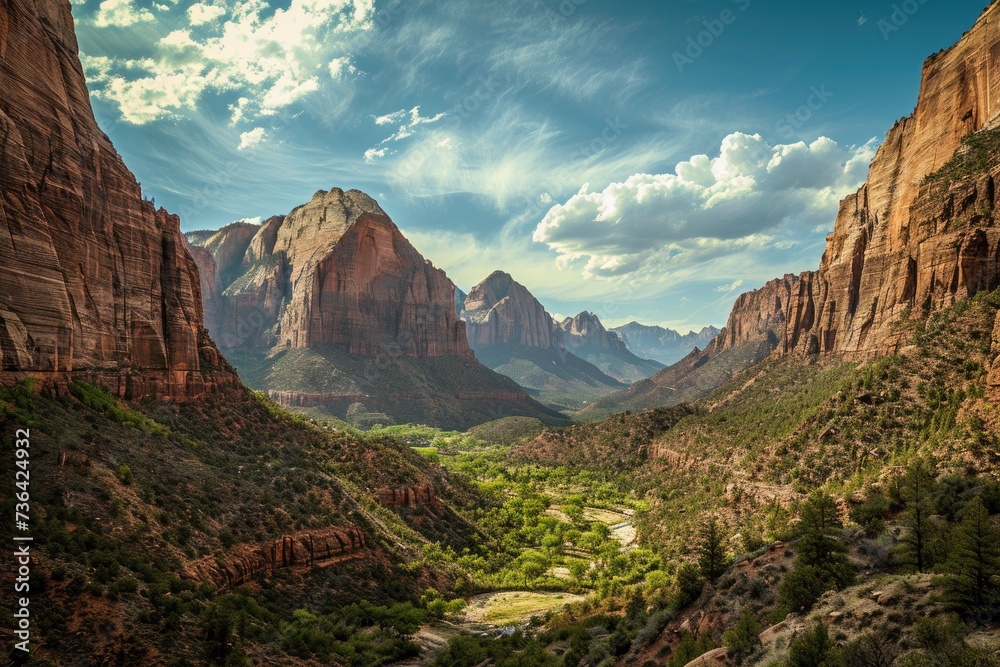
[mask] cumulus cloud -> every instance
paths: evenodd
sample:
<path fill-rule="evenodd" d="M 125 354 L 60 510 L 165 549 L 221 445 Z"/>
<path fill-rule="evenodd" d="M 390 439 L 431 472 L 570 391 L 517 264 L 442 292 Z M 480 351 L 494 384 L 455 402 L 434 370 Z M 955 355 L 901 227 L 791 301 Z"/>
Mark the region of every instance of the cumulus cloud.
<path fill-rule="evenodd" d="M 95 25 L 102 27 L 127 27 L 137 23 L 153 21 L 155 16 L 147 9 L 135 6 L 132 0 L 105 0 L 99 4 L 99 10 L 95 18 Z"/>
<path fill-rule="evenodd" d="M 249 131 L 241 133 L 238 150 L 249 150 L 254 148 L 263 142 L 267 136 L 267 131 L 263 128 L 258 127 Z"/>
<path fill-rule="evenodd" d="M 788 247 L 788 234 L 808 233 L 821 223 L 831 224 L 839 201 L 862 183 L 875 150 L 873 142 L 860 147 L 844 147 L 823 136 L 810 144 L 770 145 L 759 136 L 733 132 L 723 140 L 718 157 L 698 155 L 676 165 L 674 174 L 637 174 L 593 192 L 587 184 L 575 196 L 551 208 L 534 230 L 533 239 L 555 251 L 563 264 L 582 264 L 590 275 L 619 275 L 636 271 L 654 261 L 659 264 L 678 255 L 700 254 L 722 244 L 767 242 Z M 775 239 L 770 233 L 780 228 L 783 238 Z"/>
<path fill-rule="evenodd" d="M 172 12 L 183 12 L 188 26 L 175 29 L 153 45 L 152 52 L 143 58 L 130 60 L 111 58 L 103 78 L 92 80 L 94 97 L 116 103 L 124 120 L 138 125 L 195 110 L 205 93 L 239 96 L 238 102 L 230 106 L 233 123 L 273 115 L 320 89 L 320 76 L 340 79 L 357 72 L 346 52 L 350 36 L 369 30 L 373 26 L 374 0 L 292 0 L 287 8 L 273 9 L 263 0 L 241 0 L 225 5 L 200 2 Z M 133 6 L 132 0 L 104 0 L 94 22 L 98 26 L 125 26 L 154 19 L 150 11 Z"/>
<path fill-rule="evenodd" d="M 195 26 L 199 26 L 210 22 L 223 16 L 226 12 L 222 7 L 215 6 L 202 3 L 196 3 L 187 9 L 190 25 Z"/>

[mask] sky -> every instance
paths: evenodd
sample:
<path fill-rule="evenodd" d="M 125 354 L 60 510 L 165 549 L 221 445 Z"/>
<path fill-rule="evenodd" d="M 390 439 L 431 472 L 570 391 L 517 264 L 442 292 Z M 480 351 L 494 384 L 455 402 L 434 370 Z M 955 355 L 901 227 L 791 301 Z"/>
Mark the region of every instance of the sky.
<path fill-rule="evenodd" d="M 861 185 L 873 155 L 891 125 L 915 107 L 923 59 L 955 42 L 980 14 L 986 0 L 932 0 L 807 2 L 782 0 L 204 0 L 72 0 L 83 63 L 97 118 L 143 186 L 144 194 L 181 217 L 183 230 L 214 229 L 233 221 L 287 213 L 322 188 L 360 189 L 375 197 L 419 251 L 466 291 L 496 269 L 506 270 L 557 316 L 592 310 L 610 327 L 634 320 L 683 330 L 723 325 L 736 296 L 782 274 L 816 268 L 841 199 Z"/>

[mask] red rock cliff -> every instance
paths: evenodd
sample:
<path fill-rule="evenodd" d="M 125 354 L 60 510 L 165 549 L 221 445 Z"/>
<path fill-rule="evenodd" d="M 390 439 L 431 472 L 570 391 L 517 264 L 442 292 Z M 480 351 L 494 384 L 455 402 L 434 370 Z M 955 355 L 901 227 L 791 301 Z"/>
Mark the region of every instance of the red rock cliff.
<path fill-rule="evenodd" d="M 203 243 L 203 273 L 218 274 L 221 283 L 208 305 L 210 328 L 223 347 L 292 348 L 315 348 L 327 345 L 341 346 L 354 354 L 373 357 L 388 351 L 414 357 L 473 357 L 454 306 L 454 286 L 444 273 L 422 257 L 373 199 L 361 192 L 336 189 L 316 192 L 311 201 L 285 216 L 270 219 L 247 236 L 244 224 L 229 225 Z"/>
<path fill-rule="evenodd" d="M 217 354 L 202 325 L 202 305 L 198 270 L 179 231 L 179 219 L 143 200 L 140 187 L 94 119 L 79 58 L 69 1 L 63 0 L 0 0 L 0 227 L 0 357 L 5 378 L 27 372 L 62 382 L 75 375 L 98 381 L 124 397 L 155 395 L 182 398 L 202 393 L 216 382 L 203 373 L 201 356 L 217 362 Z"/>
<path fill-rule="evenodd" d="M 958 43 L 925 61 L 918 103 L 912 115 L 895 123 L 871 165 L 867 184 L 843 201 L 818 270 L 807 272 L 740 298 L 717 345 L 724 349 L 738 344 L 749 334 L 756 335 L 754 322 L 770 321 L 779 353 L 832 353 L 866 358 L 895 351 L 907 340 L 910 328 L 903 323 L 911 314 L 918 317 L 1000 283 L 1000 229 L 995 224 L 995 169 L 966 170 L 949 179 L 926 178 L 971 149 L 962 140 L 973 132 L 995 129 L 1000 108 L 1000 3 L 994 1 Z"/>

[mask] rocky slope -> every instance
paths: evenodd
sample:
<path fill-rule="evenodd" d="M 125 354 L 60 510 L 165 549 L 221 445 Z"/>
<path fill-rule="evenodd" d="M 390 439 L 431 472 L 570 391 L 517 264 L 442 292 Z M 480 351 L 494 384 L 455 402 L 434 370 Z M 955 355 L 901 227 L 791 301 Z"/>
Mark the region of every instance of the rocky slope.
<path fill-rule="evenodd" d="M 623 383 L 574 353 L 566 345 L 566 333 L 531 293 L 507 273 L 496 271 L 471 290 L 464 301 L 461 313 L 466 324 L 469 342 L 479 359 L 489 367 L 512 378 L 548 403 L 577 410 L 598 398 L 625 387 Z"/>
<path fill-rule="evenodd" d="M 714 326 L 705 327 L 697 332 L 691 331 L 685 335 L 664 327 L 644 325 L 634 321 L 624 325 L 610 329 L 619 336 L 631 352 L 642 358 L 655 360 L 666 365 L 673 364 L 687 355 L 696 347 L 704 349 L 720 331 Z"/>
<path fill-rule="evenodd" d="M 576 355 L 593 364 L 609 375 L 623 382 L 630 383 L 647 378 L 663 368 L 663 364 L 649 359 L 641 358 L 632 353 L 617 334 L 605 328 L 598 317 L 592 313 L 585 311 L 574 317 L 564 319 L 559 325 L 563 331 L 565 346 Z"/>
<path fill-rule="evenodd" d="M 95 121 L 79 59 L 69 2 L 52 0 L 0 3 L 0 192 L 0 368 L 6 379 L 27 372 L 63 386 L 76 376 L 100 382 L 120 396 L 135 398 L 148 395 L 182 398 L 196 396 L 235 379 L 227 371 L 205 372 L 221 362 L 203 327 L 198 270 L 180 234 L 178 218 L 144 200 L 139 185 Z"/>
<path fill-rule="evenodd" d="M 239 367 L 245 380 L 285 405 L 343 418 L 370 415 L 373 422 L 412 420 L 459 428 L 509 414 L 557 419 L 556 415 L 530 399 L 515 383 L 478 364 L 466 339 L 465 326 L 455 311 L 455 287 L 445 274 L 422 257 L 375 201 L 361 191 L 318 191 L 307 204 L 257 225 L 236 222 L 207 237 L 200 233 L 189 237 L 202 272 L 207 324 L 228 358 Z"/>
<path fill-rule="evenodd" d="M 727 325 L 711 345 L 622 395 L 611 396 L 597 411 L 666 405 L 697 397 L 769 354 L 838 355 L 858 359 L 878 357 L 902 349 L 921 320 L 959 300 L 1000 285 L 1000 229 L 995 224 L 996 179 L 1000 174 L 1000 130 L 996 129 L 1000 102 L 1000 73 L 990 60 L 1000 44 L 1000 33 L 994 28 L 1000 15 L 1000 3 L 993 2 L 957 44 L 925 60 L 920 93 L 914 113 L 894 124 L 873 160 L 866 184 L 842 202 L 818 270 L 778 279 L 737 299 Z"/>

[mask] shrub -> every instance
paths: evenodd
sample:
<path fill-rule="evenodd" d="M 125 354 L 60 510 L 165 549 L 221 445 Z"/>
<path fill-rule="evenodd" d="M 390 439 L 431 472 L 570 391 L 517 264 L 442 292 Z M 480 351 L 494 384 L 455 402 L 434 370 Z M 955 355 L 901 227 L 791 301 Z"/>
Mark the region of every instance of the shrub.
<path fill-rule="evenodd" d="M 842 667 L 844 663 L 841 655 L 830 639 L 827 628 L 824 624 L 820 623 L 793 640 L 790 647 L 787 665 L 791 667 Z"/>
<path fill-rule="evenodd" d="M 752 610 L 746 608 L 734 628 L 724 633 L 723 641 L 727 649 L 728 656 L 737 664 L 742 664 L 756 652 L 761 646 L 759 635 L 762 630 Z"/>
<path fill-rule="evenodd" d="M 678 570 L 676 582 L 679 596 L 678 602 L 680 607 L 684 607 L 694 602 L 701 594 L 704 583 L 699 567 L 691 563 L 683 563 Z"/>

